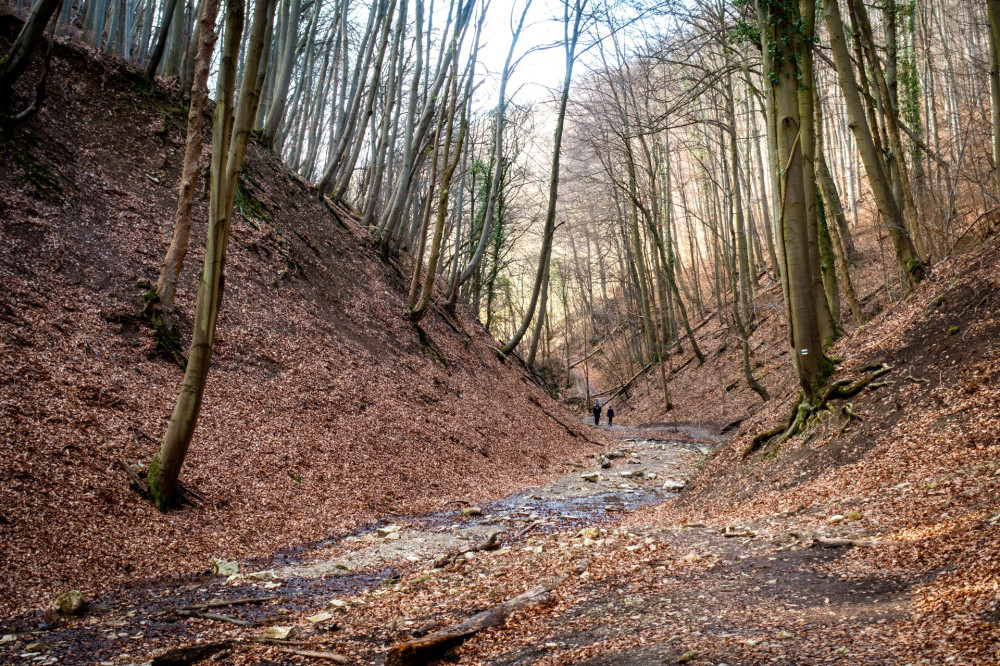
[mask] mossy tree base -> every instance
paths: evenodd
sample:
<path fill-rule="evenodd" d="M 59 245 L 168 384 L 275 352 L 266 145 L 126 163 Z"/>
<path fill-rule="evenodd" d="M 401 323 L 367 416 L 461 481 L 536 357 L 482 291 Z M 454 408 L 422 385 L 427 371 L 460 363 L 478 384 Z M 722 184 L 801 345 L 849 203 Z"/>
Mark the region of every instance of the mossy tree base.
<path fill-rule="evenodd" d="M 775 454 L 780 445 L 811 427 L 820 418 L 820 414 L 831 400 L 840 400 L 853 397 L 869 386 L 874 379 L 892 370 L 892 366 L 884 363 L 865 364 L 860 370 L 866 375 L 853 382 L 847 379 L 841 379 L 826 386 L 816 393 L 815 401 L 808 400 L 804 392 L 800 394 L 787 421 L 755 436 L 741 455 L 744 460 L 777 439 L 769 454 Z M 851 415 L 858 418 L 851 408 Z"/>

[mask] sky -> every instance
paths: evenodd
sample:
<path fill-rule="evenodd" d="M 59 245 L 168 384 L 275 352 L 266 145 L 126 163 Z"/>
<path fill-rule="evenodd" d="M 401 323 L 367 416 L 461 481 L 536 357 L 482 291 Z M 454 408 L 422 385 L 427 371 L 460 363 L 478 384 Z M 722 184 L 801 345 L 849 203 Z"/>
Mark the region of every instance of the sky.
<path fill-rule="evenodd" d="M 495 105 L 500 74 L 509 51 L 513 29 L 525 5 L 525 0 L 491 0 L 484 27 L 479 60 L 479 75 L 488 77 L 478 96 L 481 101 L 489 106 Z M 529 53 L 519 64 L 508 84 L 508 96 L 521 103 L 550 99 L 560 86 L 564 73 L 564 55 L 561 45 L 555 48 Z M 535 47 L 554 43 L 563 38 L 562 22 L 554 19 L 561 16 L 562 6 L 560 0 L 533 0 L 515 52 L 516 59 Z"/>

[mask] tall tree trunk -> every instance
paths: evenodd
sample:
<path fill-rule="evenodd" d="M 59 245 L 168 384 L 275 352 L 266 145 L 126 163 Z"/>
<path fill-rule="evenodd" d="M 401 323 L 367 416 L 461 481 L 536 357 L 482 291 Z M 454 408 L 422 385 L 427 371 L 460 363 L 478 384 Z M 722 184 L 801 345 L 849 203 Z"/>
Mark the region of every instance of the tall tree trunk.
<path fill-rule="evenodd" d="M 158 312 L 167 328 L 173 328 L 174 299 L 177 285 L 189 244 L 192 207 L 199 174 L 208 97 L 207 85 L 212 56 L 216 40 L 215 26 L 218 14 L 219 0 L 203 0 L 197 33 L 199 37 L 192 84 L 185 153 L 183 161 L 172 240 L 164 259 L 160 274 L 156 284 L 156 299 L 153 303 L 154 316 Z"/>
<path fill-rule="evenodd" d="M 236 188 L 253 118 L 251 111 L 256 105 L 258 70 L 265 44 L 266 31 L 275 0 L 261 0 L 256 4 L 248 42 L 248 50 L 235 118 L 232 114 L 232 104 L 243 23 L 243 0 L 230 0 L 227 4 L 226 33 L 219 76 L 212 148 L 212 178 L 205 260 L 199 283 L 193 333 L 188 362 L 179 396 L 158 454 L 150 464 L 148 478 L 153 501 L 159 510 L 166 511 L 174 504 L 180 470 L 192 439 L 199 415 L 213 347 L 215 330 L 222 295 L 224 266 Z"/>
<path fill-rule="evenodd" d="M 11 89 L 26 69 L 29 63 L 32 52 L 42 39 L 47 24 L 60 5 L 61 0 L 37 0 L 6 57 L 0 60 L 0 111 L 5 110 L 8 102 Z"/>
<path fill-rule="evenodd" d="M 871 127 L 866 118 L 845 37 L 839 4 L 839 0 L 824 0 L 825 17 L 835 64 L 847 107 L 851 127 L 868 176 L 870 186 L 894 247 L 896 258 L 901 274 L 905 276 L 907 289 L 914 286 L 924 278 L 924 265 L 916 252 L 897 203 L 892 194 L 875 145 Z"/>
<path fill-rule="evenodd" d="M 788 278 L 785 294 L 789 341 L 802 389 L 810 402 L 824 383 L 829 370 L 829 361 L 825 358 L 817 311 L 816 268 L 812 264 L 813 253 L 810 247 L 811 234 L 807 210 L 810 197 L 815 198 L 815 183 L 807 181 L 806 176 L 812 169 L 803 164 L 803 120 L 800 116 L 800 85 L 796 63 L 804 48 L 804 39 L 797 29 L 801 19 L 795 5 L 770 5 L 766 25 L 761 26 L 766 48 L 774 45 L 773 70 L 765 75 L 772 79 L 775 94 L 777 162 L 781 169 L 777 174 L 781 206 L 778 229 L 784 262 L 782 273 Z"/>
<path fill-rule="evenodd" d="M 568 2 L 565 6 L 565 74 L 556 123 L 546 216 L 541 249 L 539 255 L 539 262 L 529 303 L 520 325 L 499 352 L 505 357 L 515 350 L 523 337 L 534 315 L 550 256 L 555 227 L 556 207 L 558 193 L 561 145 L 573 69 L 583 16 L 588 0 L 574 0 L 572 11 Z"/>
<path fill-rule="evenodd" d="M 282 25 L 284 47 L 277 69 L 277 82 L 267 115 L 263 125 L 263 142 L 269 147 L 273 146 L 284 112 L 295 63 L 296 48 L 298 43 L 298 30 L 301 12 L 301 0 L 290 0 L 287 25 Z M 304 91 L 299 91 L 299 95 L 305 95 Z"/>
<path fill-rule="evenodd" d="M 990 52 L 990 77 L 992 109 L 994 170 L 995 190 L 998 201 L 1000 203 L 1000 0 L 988 0 L 987 8 L 990 32 L 989 36 Z"/>
<path fill-rule="evenodd" d="M 150 55 L 145 74 L 145 79 L 148 85 L 152 85 L 154 80 L 155 75 L 159 68 L 164 53 L 166 49 L 170 28 L 174 18 L 176 4 L 178 0 L 167 0 L 164 10 L 162 23 L 159 27 L 156 38 L 154 49 Z"/>

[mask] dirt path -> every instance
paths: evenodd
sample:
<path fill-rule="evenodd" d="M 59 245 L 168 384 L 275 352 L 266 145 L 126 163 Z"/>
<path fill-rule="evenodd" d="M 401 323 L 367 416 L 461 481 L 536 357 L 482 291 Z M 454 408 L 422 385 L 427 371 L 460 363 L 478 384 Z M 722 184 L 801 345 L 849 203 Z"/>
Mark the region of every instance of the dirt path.
<path fill-rule="evenodd" d="M 274 627 L 292 627 L 285 643 L 228 645 L 220 663 L 299 663 L 308 658 L 281 653 L 278 649 L 334 650 L 356 663 L 380 663 L 387 646 L 463 619 L 547 578 L 572 570 L 576 573 L 556 590 L 556 603 L 515 615 L 504 629 L 484 632 L 456 652 L 462 660 L 509 664 L 538 663 L 659 664 L 686 659 L 691 663 L 817 663 L 850 655 L 850 663 L 891 663 L 892 623 L 902 614 L 908 581 L 893 579 L 856 579 L 837 571 L 837 560 L 846 549 L 802 548 L 803 541 L 790 525 L 770 529 L 771 539 L 750 534 L 731 538 L 706 525 L 664 529 L 644 523 L 642 509 L 673 497 L 713 448 L 711 442 L 660 440 L 661 430 L 615 428 L 619 447 L 572 462 L 579 471 L 549 484 L 476 507 L 456 505 L 454 511 L 398 519 L 265 560 L 240 563 L 241 572 L 233 576 L 187 576 L 138 584 L 95 603 L 82 618 L 61 619 L 39 614 L 9 620 L 16 632 L 2 637 L 0 661 L 12 663 L 141 663 L 174 646 L 225 640 L 261 640 Z M 224 618 L 195 617 L 172 610 L 184 605 L 267 597 L 267 601 L 205 609 Z M 500 550 L 474 552 L 496 532 Z"/>

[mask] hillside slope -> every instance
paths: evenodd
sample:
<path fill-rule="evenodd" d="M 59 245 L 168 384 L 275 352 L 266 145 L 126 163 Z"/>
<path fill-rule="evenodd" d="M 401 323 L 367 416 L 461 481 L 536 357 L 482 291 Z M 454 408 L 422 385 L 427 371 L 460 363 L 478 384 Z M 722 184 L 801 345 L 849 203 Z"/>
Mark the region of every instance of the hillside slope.
<path fill-rule="evenodd" d="M 55 49 L 48 98 L 39 115 L 0 140 L 0 537 L 0 615 L 47 607 L 53 596 L 73 587 L 88 592 L 126 581 L 207 569 L 211 557 L 244 558 L 327 537 L 399 512 L 441 510 L 451 500 L 475 501 L 553 477 L 563 469 L 556 464 L 593 449 L 594 438 L 529 379 L 516 362 L 499 363 L 489 337 L 461 307 L 453 318 L 435 310 L 416 328 L 405 318 L 406 282 L 398 267 L 381 262 L 363 233 L 350 222 L 342 222 L 270 153 L 253 144 L 248 151 L 231 239 L 217 342 L 202 414 L 181 481 L 204 498 L 203 506 L 161 515 L 130 489 L 117 460 L 149 461 L 176 399 L 182 371 L 169 359 L 154 353 L 151 330 L 130 316 L 142 308 L 145 281 L 154 281 L 170 235 L 184 135 L 184 116 L 173 92 L 145 92 L 138 76 L 104 57 L 63 44 Z M 191 247 L 178 296 L 184 342 L 188 339 L 197 272 L 202 260 L 206 201 L 198 199 Z M 0 46 L 7 44 L 17 25 L 7 16 L 0 26 Z"/>
<path fill-rule="evenodd" d="M 678 500 L 643 512 L 638 519 L 669 527 L 692 524 L 749 529 L 785 548 L 814 534 L 878 542 L 874 546 L 851 550 L 832 571 L 851 580 L 897 578 L 912 581 L 905 618 L 892 627 L 899 648 L 937 663 L 998 663 L 1000 632 L 1000 560 L 996 545 L 1000 539 L 1000 304 L 1000 237 L 993 233 L 968 244 L 967 251 L 938 263 L 911 295 L 878 314 L 836 343 L 829 355 L 844 358 L 831 381 L 860 379 L 866 366 L 885 363 L 892 368 L 852 399 L 835 401 L 811 429 L 779 446 L 773 443 L 744 460 L 743 453 L 755 435 L 787 420 L 798 391 L 778 317 L 769 317 L 750 339 L 756 355 L 755 369 L 774 397 L 763 406 L 742 380 L 737 341 L 713 324 L 702 329 L 702 344 L 710 359 L 701 369 L 690 363 L 669 382 L 677 406 L 676 415 L 657 410 L 660 387 L 655 376 L 638 385 L 620 413 L 636 422 L 674 420 L 721 428 L 730 425 L 734 436 L 709 459 Z"/>

